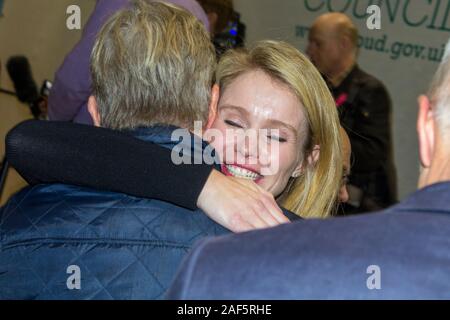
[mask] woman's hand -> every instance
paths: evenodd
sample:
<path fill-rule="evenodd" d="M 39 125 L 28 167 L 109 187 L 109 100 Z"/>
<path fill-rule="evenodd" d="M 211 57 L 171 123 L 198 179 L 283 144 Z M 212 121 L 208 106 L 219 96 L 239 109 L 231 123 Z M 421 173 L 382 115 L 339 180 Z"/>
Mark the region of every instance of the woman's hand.
<path fill-rule="evenodd" d="M 283 215 L 272 194 L 264 190 L 252 181 L 225 176 L 218 171 L 213 170 L 206 183 L 198 199 L 197 204 L 210 218 L 226 228 L 234 232 L 243 232 L 251 230 L 273 227 L 283 223 L 288 223 L 289 219 Z"/>

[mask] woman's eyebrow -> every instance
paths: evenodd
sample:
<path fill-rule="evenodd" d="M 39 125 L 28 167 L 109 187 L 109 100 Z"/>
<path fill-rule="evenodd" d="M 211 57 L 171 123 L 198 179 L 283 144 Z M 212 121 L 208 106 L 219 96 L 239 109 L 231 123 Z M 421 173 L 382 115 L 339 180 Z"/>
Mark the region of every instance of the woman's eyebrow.
<path fill-rule="evenodd" d="M 287 130 L 291 132 L 296 137 L 298 137 L 298 130 L 294 127 L 284 122 L 277 120 L 271 119 L 267 121 L 271 128 L 278 128 Z"/>
<path fill-rule="evenodd" d="M 233 105 L 223 105 L 219 107 L 219 112 L 225 109 L 227 110 L 231 110 L 236 111 L 242 114 L 246 115 L 250 114 L 249 113 L 245 108 Z"/>

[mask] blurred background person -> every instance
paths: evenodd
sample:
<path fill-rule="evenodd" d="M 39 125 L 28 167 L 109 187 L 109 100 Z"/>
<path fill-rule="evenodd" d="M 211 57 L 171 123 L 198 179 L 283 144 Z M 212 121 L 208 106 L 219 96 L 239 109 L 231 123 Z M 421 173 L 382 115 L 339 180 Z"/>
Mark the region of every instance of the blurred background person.
<path fill-rule="evenodd" d="M 241 22 L 239 13 L 234 10 L 233 0 L 197 0 L 201 5 L 207 14 L 211 32 L 211 38 L 215 46 L 218 58 L 229 49 L 243 47 L 245 42 L 246 30 L 246 26 Z"/>
<path fill-rule="evenodd" d="M 71 121 L 84 124 L 93 124 L 92 119 L 87 110 L 87 101 L 92 92 L 91 87 L 92 81 L 90 76 L 89 65 L 90 56 L 94 45 L 97 34 L 107 19 L 119 10 L 124 8 L 129 4 L 131 0 L 97 0 L 95 9 L 85 27 L 81 39 L 71 52 L 67 55 L 62 65 L 56 73 L 54 83 L 48 101 L 48 116 L 50 120 L 65 121 Z M 196 16 L 204 25 L 209 31 L 209 23 L 205 13 L 199 4 L 194 0 L 167 0 L 167 2 L 183 7 Z"/>
<path fill-rule="evenodd" d="M 232 21 L 234 10 L 233 0 L 197 0 L 202 7 L 206 13 L 208 19 L 211 36 L 212 39 L 217 35 L 224 31 L 228 27 L 230 22 Z"/>
<path fill-rule="evenodd" d="M 307 53 L 312 61 L 325 78 L 334 97 L 339 113 L 341 124 L 347 132 L 350 139 L 353 155 L 352 171 L 349 177 L 348 194 L 349 198 L 343 212 L 347 214 L 379 210 L 395 203 L 397 198 L 396 172 L 393 159 L 393 149 L 391 129 L 391 102 L 388 92 L 383 84 L 377 79 L 361 70 L 357 64 L 358 46 L 358 32 L 354 24 L 346 15 L 339 13 L 328 13 L 318 17 L 314 22 L 310 31 Z"/>

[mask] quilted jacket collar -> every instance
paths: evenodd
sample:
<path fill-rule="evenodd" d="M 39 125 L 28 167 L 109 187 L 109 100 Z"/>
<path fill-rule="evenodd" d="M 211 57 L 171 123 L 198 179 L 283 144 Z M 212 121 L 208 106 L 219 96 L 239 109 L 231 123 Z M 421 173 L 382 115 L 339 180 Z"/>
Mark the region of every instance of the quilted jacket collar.
<path fill-rule="evenodd" d="M 166 148 L 171 149 L 177 146 L 181 150 L 191 150 L 191 155 L 199 154 L 200 160 L 202 156 L 207 148 L 213 158 L 215 158 L 216 169 L 220 171 L 220 160 L 211 145 L 200 137 L 193 134 L 187 129 L 184 129 L 176 126 L 168 125 L 157 125 L 149 127 L 142 127 L 132 130 L 125 130 L 124 132 L 144 141 L 155 143 Z"/>

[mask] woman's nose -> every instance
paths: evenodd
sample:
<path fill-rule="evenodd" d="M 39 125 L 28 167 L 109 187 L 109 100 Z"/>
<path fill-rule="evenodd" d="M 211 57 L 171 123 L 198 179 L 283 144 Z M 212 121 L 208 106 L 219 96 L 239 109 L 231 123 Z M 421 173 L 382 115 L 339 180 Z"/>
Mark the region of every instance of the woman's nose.
<path fill-rule="evenodd" d="M 246 159 L 251 158 L 258 159 L 259 155 L 258 148 L 259 143 L 258 139 L 258 135 L 254 132 L 250 131 L 247 131 L 245 135 L 237 145 L 238 150 L 237 150 L 241 155 L 243 157 Z"/>

